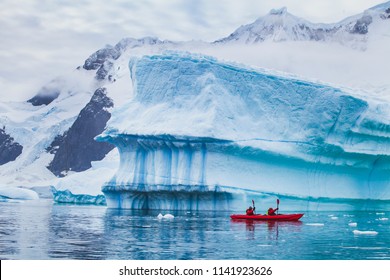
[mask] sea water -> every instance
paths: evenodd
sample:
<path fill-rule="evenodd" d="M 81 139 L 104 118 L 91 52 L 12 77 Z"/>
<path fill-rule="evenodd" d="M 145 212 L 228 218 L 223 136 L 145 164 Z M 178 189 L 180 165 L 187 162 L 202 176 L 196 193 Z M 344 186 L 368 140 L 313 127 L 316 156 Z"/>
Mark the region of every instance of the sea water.
<path fill-rule="evenodd" d="M 347 259 L 360 260 L 390 260 L 390 211 L 366 211 L 332 212 L 318 211 L 306 212 L 300 222 L 261 222 L 231 221 L 229 212 L 145 211 L 107 209 L 103 206 L 86 206 L 63 204 L 55 204 L 50 200 L 42 200 L 13 203 L 0 201 L 0 259 L 134 259 L 138 260 L 201 259 L 255 259 L 278 260 L 328 260 L 332 259 L 343 260 Z"/>

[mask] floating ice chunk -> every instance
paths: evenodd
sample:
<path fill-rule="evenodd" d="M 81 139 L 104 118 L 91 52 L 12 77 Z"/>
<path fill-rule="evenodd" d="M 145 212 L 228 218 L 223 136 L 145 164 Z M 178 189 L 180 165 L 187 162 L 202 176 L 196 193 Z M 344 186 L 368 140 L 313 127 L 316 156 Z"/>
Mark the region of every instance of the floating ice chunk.
<path fill-rule="evenodd" d="M 333 220 L 337 220 L 338 218 L 339 217 L 332 216 L 331 219 Z"/>
<path fill-rule="evenodd" d="M 324 226 L 324 224 L 322 223 L 308 223 L 305 225 L 312 226 Z"/>
<path fill-rule="evenodd" d="M 37 193 L 35 191 L 28 189 L 16 187 L 3 187 L 5 188 L 0 188 L 0 196 L 2 196 L 4 198 L 14 199 L 27 200 L 32 200 L 39 199 L 39 197 Z"/>
<path fill-rule="evenodd" d="M 379 232 L 373 231 L 367 231 L 353 230 L 354 235 L 377 235 L 378 233 Z"/>
<path fill-rule="evenodd" d="M 387 218 L 380 218 L 377 220 L 382 221 L 387 221 L 389 219 Z"/>
<path fill-rule="evenodd" d="M 66 190 L 62 191 L 55 189 L 57 188 L 52 187 L 51 189 L 53 196 L 53 200 L 58 203 L 65 203 L 84 204 L 105 205 L 106 205 L 106 200 L 104 196 L 105 195 L 100 195 L 78 194 L 74 194 L 70 191 L 66 189 Z"/>
<path fill-rule="evenodd" d="M 162 215 L 160 212 L 159 215 L 156 217 L 159 219 L 172 219 L 175 217 L 171 214 L 168 214 Z"/>
<path fill-rule="evenodd" d="M 381 212 L 377 212 L 376 215 L 385 215 L 385 213 Z"/>
<path fill-rule="evenodd" d="M 357 223 L 355 222 L 350 222 L 352 223 L 347 224 L 352 227 L 356 227 L 357 225 Z"/>

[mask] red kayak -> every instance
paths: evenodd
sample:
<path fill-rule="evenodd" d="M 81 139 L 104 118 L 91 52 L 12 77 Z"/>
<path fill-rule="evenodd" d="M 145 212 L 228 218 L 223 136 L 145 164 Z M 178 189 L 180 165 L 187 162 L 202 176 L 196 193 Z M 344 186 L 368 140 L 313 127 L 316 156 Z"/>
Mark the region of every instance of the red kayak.
<path fill-rule="evenodd" d="M 260 215 L 262 214 L 256 215 L 255 215 L 234 214 L 229 217 L 234 220 L 250 220 L 277 221 L 297 221 L 305 214 L 299 213 L 295 214 L 288 214 L 268 215 Z"/>

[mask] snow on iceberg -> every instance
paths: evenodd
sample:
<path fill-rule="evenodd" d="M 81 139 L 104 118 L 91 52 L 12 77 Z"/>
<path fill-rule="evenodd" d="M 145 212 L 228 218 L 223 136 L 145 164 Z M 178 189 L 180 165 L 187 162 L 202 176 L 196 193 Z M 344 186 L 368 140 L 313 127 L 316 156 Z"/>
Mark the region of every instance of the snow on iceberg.
<path fill-rule="evenodd" d="M 390 106 L 379 101 L 365 100 L 341 89 L 248 67 L 221 62 L 213 58 L 199 55 L 176 53 L 132 58 L 129 64 L 135 96 L 128 103 L 114 111 L 105 131 L 96 140 L 110 142 L 117 146 L 120 154 L 120 166 L 113 178 L 102 187 L 109 207 L 124 208 L 198 209 L 242 209 L 244 201 L 249 202 L 255 192 L 261 195 L 272 193 L 305 198 L 312 198 L 389 200 L 390 138 Z"/>
<path fill-rule="evenodd" d="M 1 187 L 0 190 L 0 198 L 9 199 L 29 200 L 34 200 L 39 198 L 38 194 L 34 191 L 29 189 L 17 187 Z"/>

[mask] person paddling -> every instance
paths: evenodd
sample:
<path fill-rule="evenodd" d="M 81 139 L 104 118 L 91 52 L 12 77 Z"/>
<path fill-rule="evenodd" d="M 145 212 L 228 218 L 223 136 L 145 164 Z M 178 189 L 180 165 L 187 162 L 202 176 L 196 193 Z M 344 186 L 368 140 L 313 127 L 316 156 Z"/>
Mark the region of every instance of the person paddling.
<path fill-rule="evenodd" d="M 280 202 L 278 198 L 277 200 L 277 208 L 274 209 L 270 207 L 267 212 L 267 215 L 271 216 L 276 215 L 278 214 L 274 212 L 278 211 L 279 203 Z"/>
<path fill-rule="evenodd" d="M 254 214 L 255 208 L 255 203 L 253 199 L 252 198 L 252 202 L 253 208 L 252 206 L 248 206 L 250 207 L 246 210 L 246 215 L 254 215 L 255 213 Z"/>
<path fill-rule="evenodd" d="M 255 207 L 252 208 L 252 206 L 248 206 L 250 207 L 246 210 L 246 215 L 254 215 Z"/>
<path fill-rule="evenodd" d="M 267 215 L 272 216 L 277 214 L 275 213 L 278 209 L 279 208 L 272 209 L 274 208 L 269 208 L 267 212 Z"/>

